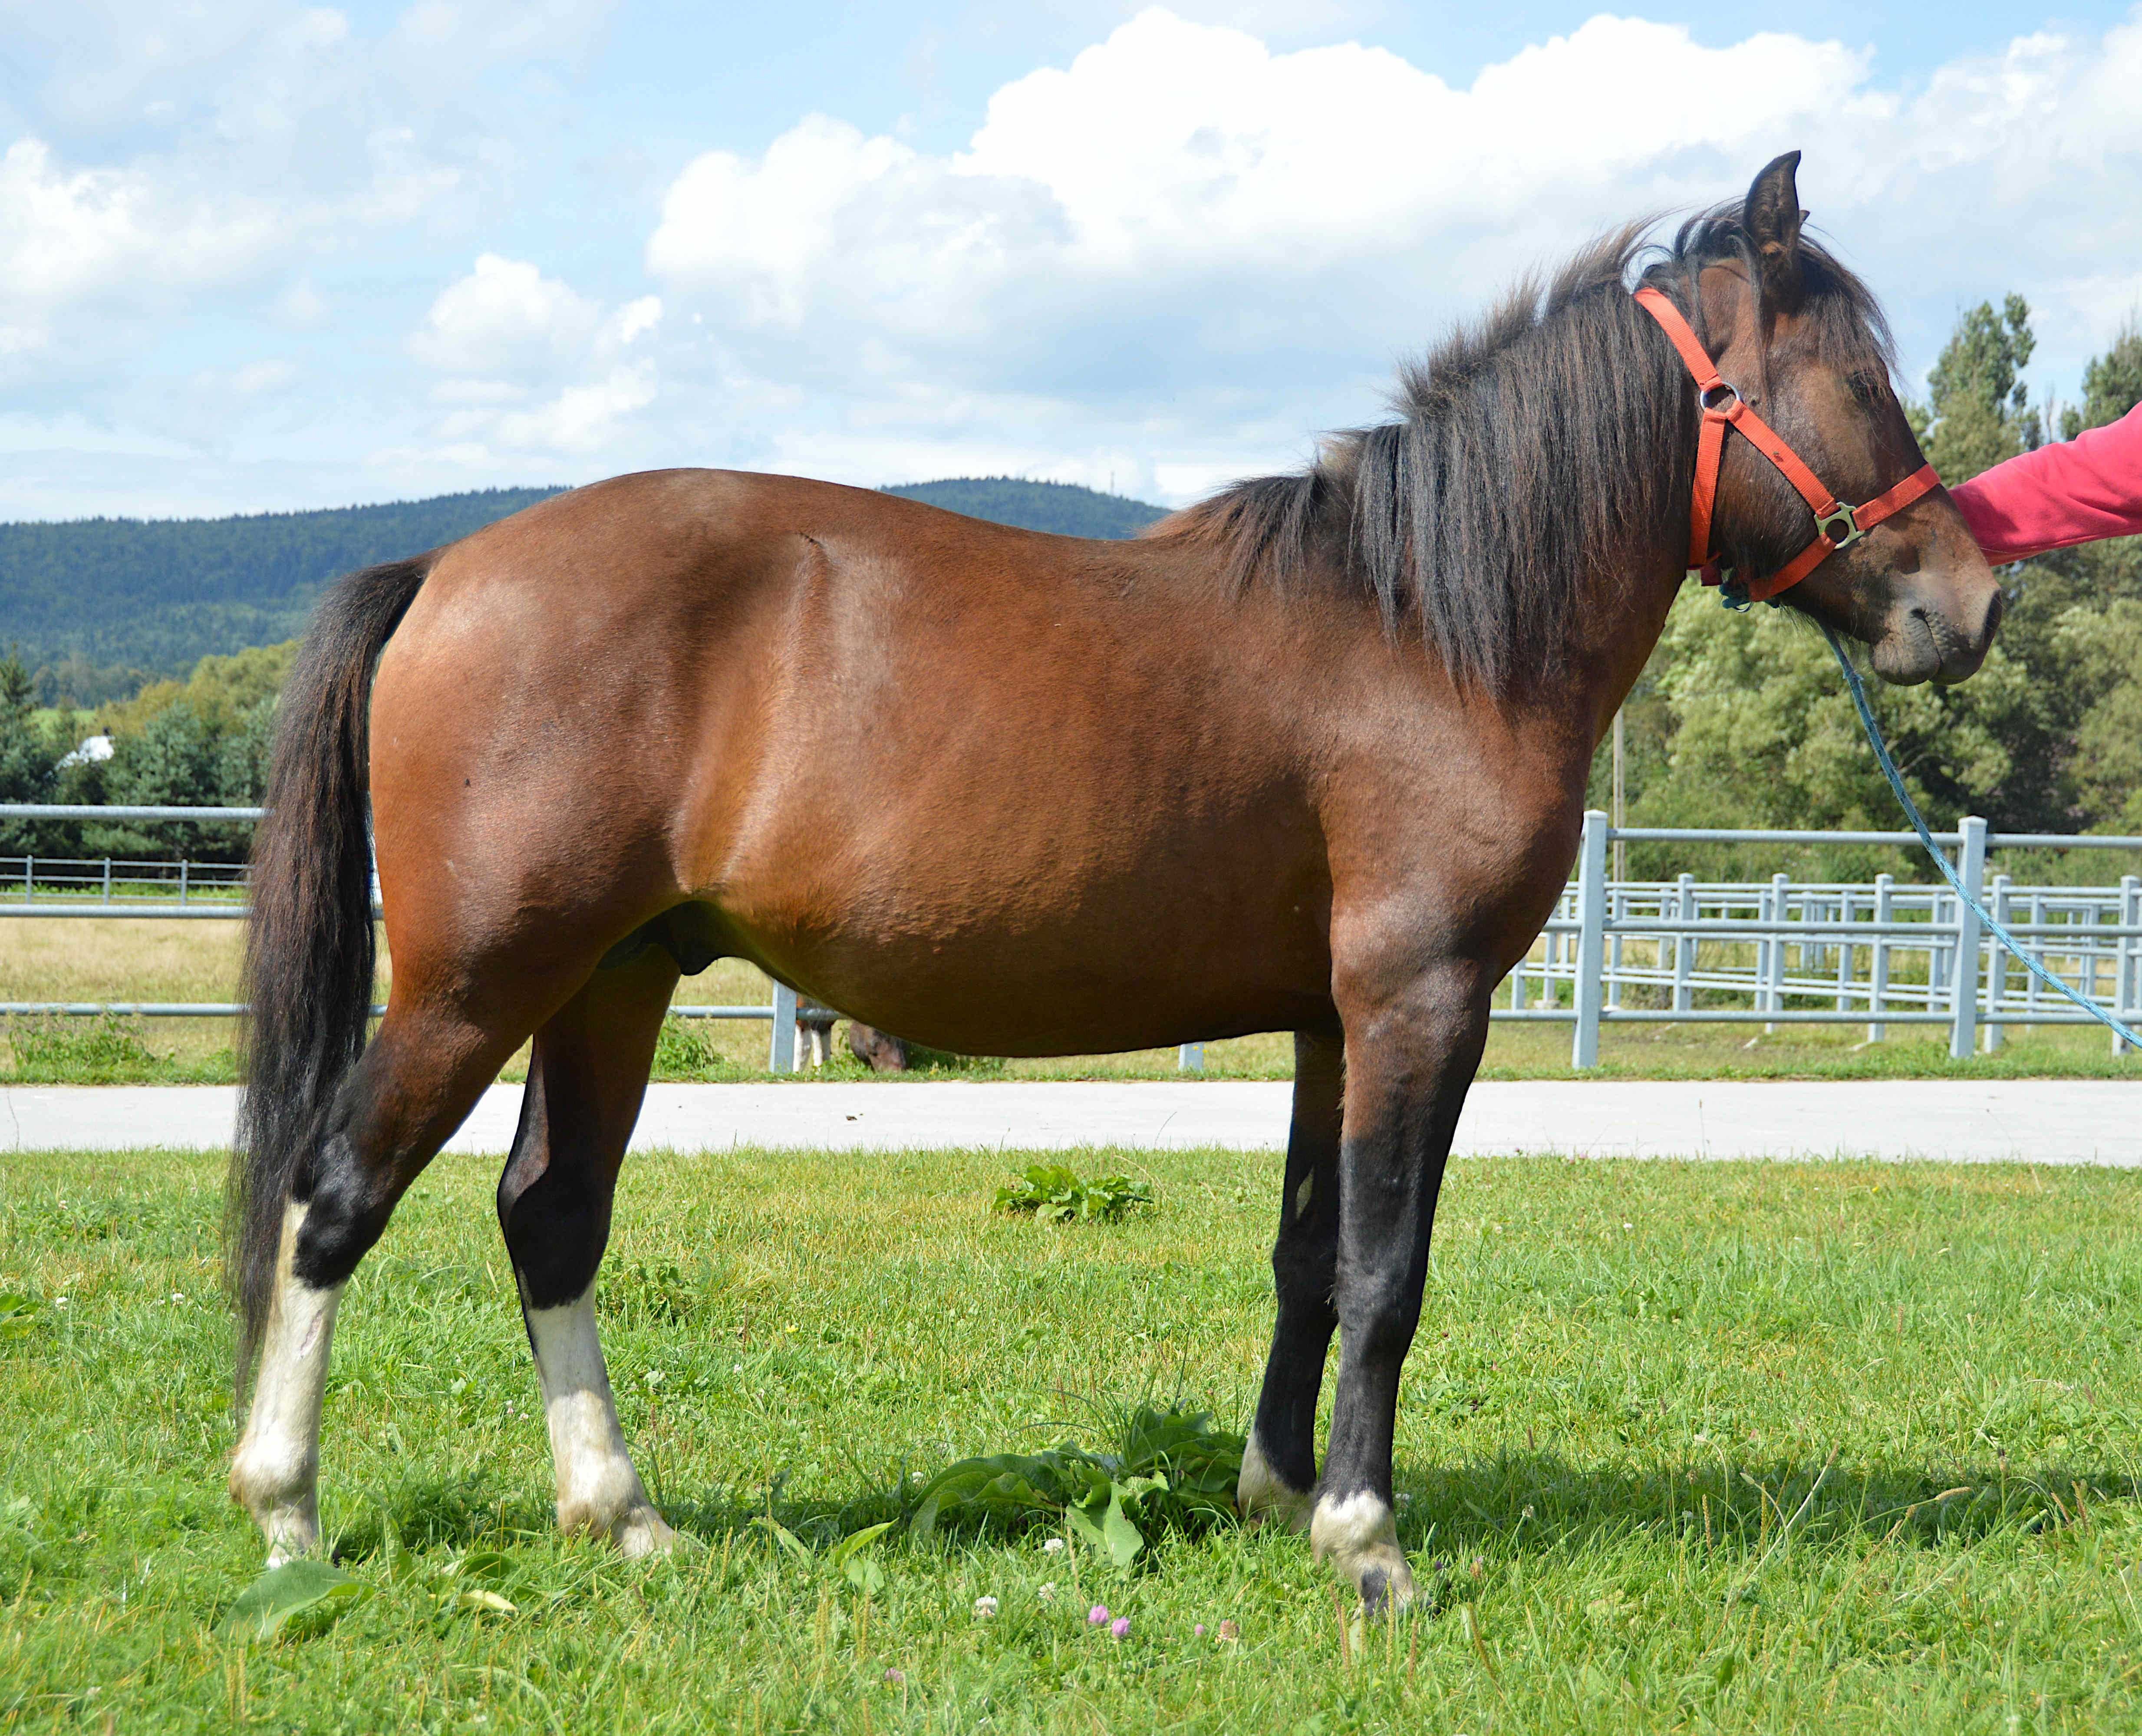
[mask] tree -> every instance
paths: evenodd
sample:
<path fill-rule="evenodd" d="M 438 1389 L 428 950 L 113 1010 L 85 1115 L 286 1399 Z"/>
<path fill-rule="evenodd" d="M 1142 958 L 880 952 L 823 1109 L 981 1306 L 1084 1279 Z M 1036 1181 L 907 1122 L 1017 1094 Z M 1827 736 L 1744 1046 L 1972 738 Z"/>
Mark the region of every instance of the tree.
<path fill-rule="evenodd" d="M 2028 406 L 2028 390 L 2021 376 L 2036 348 L 2027 303 L 2021 296 L 2010 293 L 1998 314 L 1989 301 L 1965 312 L 1928 377 L 1928 403 L 1908 408 L 1927 456 L 1945 481 L 1952 486 L 2011 456 L 2043 443 L 2043 427 L 2039 414 Z"/>
<path fill-rule="evenodd" d="M 2071 440 L 2085 429 L 2103 426 L 2125 417 L 2142 400 L 2142 334 L 2131 315 L 2105 354 L 2094 358 L 2085 367 L 2082 377 L 2083 402 L 2078 407 L 2070 407 L 2062 416 L 2062 437 Z"/>
<path fill-rule="evenodd" d="M 0 802 L 16 803 L 52 801 L 57 763 L 63 751 L 51 725 L 41 723 L 36 711 L 33 679 L 17 653 L 12 649 L 0 662 Z M 0 851 L 35 853 L 45 847 L 47 828 L 38 822 L 0 821 Z"/>

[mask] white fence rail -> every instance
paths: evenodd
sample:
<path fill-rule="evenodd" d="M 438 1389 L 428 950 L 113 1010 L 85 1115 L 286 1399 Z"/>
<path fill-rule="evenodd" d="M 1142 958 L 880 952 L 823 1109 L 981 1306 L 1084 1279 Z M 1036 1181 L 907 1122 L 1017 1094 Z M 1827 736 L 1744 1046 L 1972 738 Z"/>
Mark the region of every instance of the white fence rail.
<path fill-rule="evenodd" d="M 2088 1023 L 2087 1016 L 2052 995 L 1982 931 L 1977 916 L 1948 887 L 1898 882 L 1885 874 L 1868 883 L 1742 882 L 1612 880 L 1606 870 L 1612 841 L 1917 846 L 1915 834 L 1611 827 L 1602 812 L 1587 813 L 1576 874 L 1531 954 L 1498 989 L 1493 1020 L 1571 1023 L 1572 1067 L 1597 1066 L 1600 1028 L 1614 1023 L 1864 1023 L 1870 1041 L 1901 1025 L 1946 1027 L 1955 1057 L 1998 1048 L 2010 1027 Z M 1991 833 L 1982 820 L 1970 817 L 1935 841 L 1952 851 L 1962 883 L 2077 991 L 2132 1024 L 2142 1013 L 2142 877 L 2096 885 L 2027 885 L 1986 870 L 1989 851 L 2022 849 L 2142 850 L 2142 837 Z M 242 920 L 248 915 L 242 866 L 0 856 L 0 917 Z M 771 1004 L 674 1007 L 681 1018 L 770 1021 L 769 1067 L 782 1072 L 823 1058 L 833 1009 L 799 1003 L 794 991 L 776 982 Z M 262 810 L 0 806 L 0 819 L 91 819 L 141 823 L 256 821 Z M 244 1010 L 232 1004 L 0 1004 L 0 1013 L 226 1017 Z M 1186 1071 L 1202 1071 L 1203 1045 L 1184 1044 L 1178 1062 Z"/>

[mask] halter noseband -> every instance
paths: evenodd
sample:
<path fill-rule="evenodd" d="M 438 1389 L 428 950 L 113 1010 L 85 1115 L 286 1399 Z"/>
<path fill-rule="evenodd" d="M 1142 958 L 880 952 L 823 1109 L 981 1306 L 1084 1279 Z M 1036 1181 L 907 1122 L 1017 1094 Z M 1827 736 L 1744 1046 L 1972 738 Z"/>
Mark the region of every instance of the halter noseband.
<path fill-rule="evenodd" d="M 1696 334 L 1673 303 L 1656 288 L 1643 287 L 1634 297 L 1664 329 L 1695 382 L 1702 417 L 1693 488 L 1688 563 L 1706 585 L 1720 585 L 1728 606 L 1744 608 L 1755 600 L 1770 600 L 1807 577 L 1831 555 L 1858 541 L 1868 530 L 1941 485 L 1930 462 L 1873 500 L 1856 507 L 1837 501 L 1788 444 L 1770 428 L 1721 376 Z M 1710 552 L 1710 533 L 1725 433 L 1730 424 L 1780 471 L 1814 510 L 1817 537 L 1783 567 L 1766 576 L 1736 584 L 1732 568 L 1724 568 Z"/>

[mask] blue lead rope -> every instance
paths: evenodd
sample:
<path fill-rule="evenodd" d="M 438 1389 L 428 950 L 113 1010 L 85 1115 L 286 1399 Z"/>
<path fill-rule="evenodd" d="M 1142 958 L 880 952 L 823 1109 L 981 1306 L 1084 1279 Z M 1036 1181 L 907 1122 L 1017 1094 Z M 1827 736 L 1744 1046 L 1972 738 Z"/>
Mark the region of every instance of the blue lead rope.
<path fill-rule="evenodd" d="M 1822 628 L 1843 671 L 1860 718 L 1881 767 L 1925 848 L 1950 885 L 2011 954 L 2044 984 L 2070 1000 L 2128 1043 L 2142 1048 L 2142 1034 L 2125 1025 L 2040 964 L 1983 905 L 1967 890 L 1936 842 L 1901 777 L 1872 712 L 1860 677 L 1835 632 L 1824 623 Z M 1963 972 L 1959 960 L 1959 984 Z"/>

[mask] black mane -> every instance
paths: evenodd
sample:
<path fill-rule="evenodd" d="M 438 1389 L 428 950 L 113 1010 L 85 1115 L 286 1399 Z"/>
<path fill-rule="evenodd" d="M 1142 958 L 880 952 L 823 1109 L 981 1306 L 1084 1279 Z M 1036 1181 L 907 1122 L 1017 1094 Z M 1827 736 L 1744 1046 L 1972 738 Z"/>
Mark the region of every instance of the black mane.
<path fill-rule="evenodd" d="M 1572 257 L 1546 286 L 1523 279 L 1493 310 L 1400 372 L 1392 422 L 1331 436 L 1305 471 L 1244 481 L 1156 525 L 1148 535 L 1196 539 L 1221 546 L 1232 583 L 1300 587 L 1317 573 L 1341 573 L 1370 592 L 1390 630 L 1409 619 L 1433 642 L 1455 679 L 1497 694 L 1531 689 L 1558 676 L 1578 644 L 1584 612 L 1616 607 L 1641 563 L 1685 535 L 1697 415 L 1689 378 L 1656 323 L 1632 299 L 1632 267 L 1653 253 L 1641 276 L 1691 310 L 1695 277 L 1706 265 L 1736 257 L 1754 266 L 1738 204 L 1688 219 L 1667 246 L 1646 244 L 1645 223 L 1604 236 Z M 1868 290 L 1829 254 L 1802 239 L 1804 329 L 1824 359 L 1888 384 L 1893 360 L 1888 328 Z"/>

